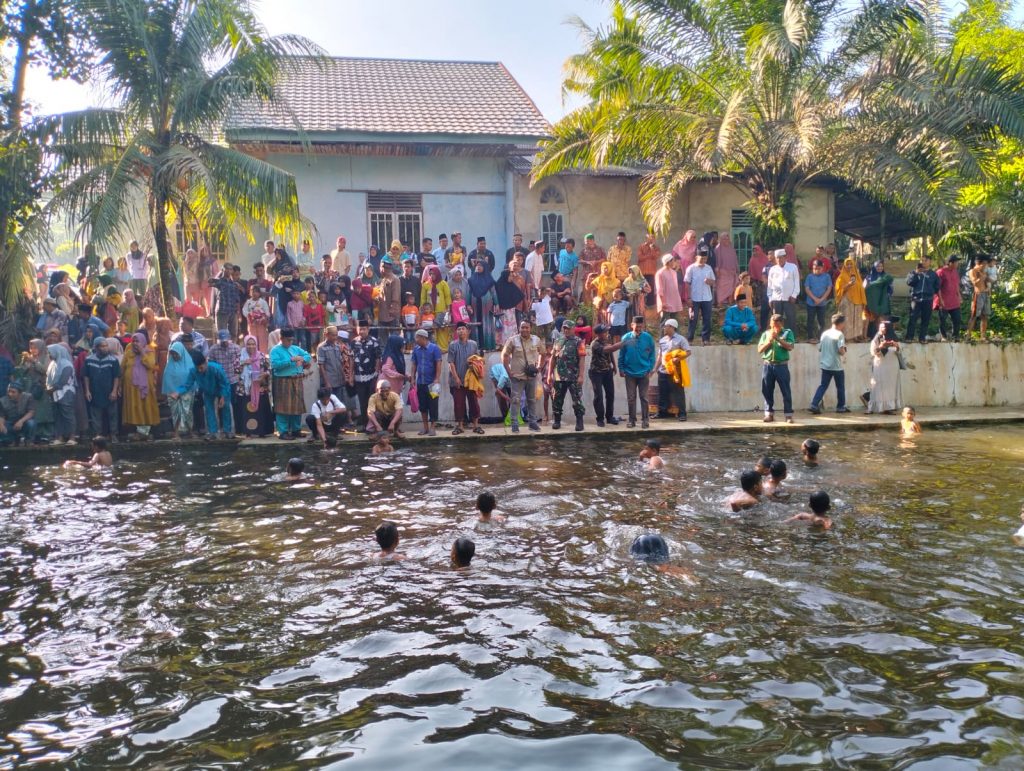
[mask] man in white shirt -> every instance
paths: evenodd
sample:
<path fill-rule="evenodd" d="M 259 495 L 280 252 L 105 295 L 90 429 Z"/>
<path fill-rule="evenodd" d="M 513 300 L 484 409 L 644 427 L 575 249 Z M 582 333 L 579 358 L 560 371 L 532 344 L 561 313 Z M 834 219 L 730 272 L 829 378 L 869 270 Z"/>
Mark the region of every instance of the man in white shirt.
<path fill-rule="evenodd" d="M 306 416 L 306 422 L 311 434 L 308 442 L 314 442 L 318 438 L 322 441 L 325 448 L 329 446 L 328 433 L 335 442 L 347 418 L 346 408 L 339 398 L 333 394 L 330 388 L 322 387 L 318 390 L 317 399 L 310 408 L 310 414 Z"/>
<path fill-rule="evenodd" d="M 542 290 L 539 294 L 538 300 L 532 303 L 531 309 L 534 315 L 534 322 L 535 328 L 542 340 L 548 340 L 554 320 L 554 314 L 551 306 L 553 291 L 549 288 L 546 290 Z"/>
<path fill-rule="evenodd" d="M 336 247 L 331 253 L 333 269 L 343 276 L 349 275 L 351 268 L 351 258 L 346 249 L 347 242 L 345 236 L 338 236 L 336 242 Z"/>
<path fill-rule="evenodd" d="M 666 419 L 671 417 L 670 409 L 674 404 L 678 409 L 677 417 L 678 421 L 683 422 L 687 420 L 685 389 L 676 383 L 671 376 L 666 365 L 666 354 L 674 350 L 686 351 L 687 359 L 690 353 L 690 346 L 686 338 L 678 333 L 678 323 L 675 319 L 669 318 L 663 324 L 663 335 L 658 342 L 659 349 L 657 355 L 655 368 L 658 374 L 658 409 L 657 418 Z"/>
<path fill-rule="evenodd" d="M 150 264 L 148 250 L 140 250 L 138 242 L 134 240 L 129 243 L 129 250 L 126 255 L 131 275 L 131 285 L 133 292 L 140 303 L 147 290 Z"/>
<path fill-rule="evenodd" d="M 707 345 L 710 341 L 712 308 L 714 295 L 715 275 L 713 270 L 707 263 L 709 252 L 707 247 L 703 246 L 697 249 L 694 263 L 687 267 L 684 276 L 684 283 L 690 287 L 691 306 L 687 340 L 692 342 L 695 334 L 698 314 L 702 317 L 702 324 L 701 335 L 703 345 Z"/>
<path fill-rule="evenodd" d="M 275 252 L 275 242 L 272 240 L 267 240 L 264 244 L 264 252 L 261 256 L 261 261 L 265 269 L 269 270 L 271 265 L 274 263 L 277 258 Z"/>
<path fill-rule="evenodd" d="M 799 270 L 795 263 L 787 262 L 786 249 L 776 249 L 774 255 L 776 264 L 768 270 L 767 281 L 767 291 L 772 313 L 784 315 L 787 329 L 796 329 L 796 303 L 800 290 L 800 281 Z"/>
<path fill-rule="evenodd" d="M 544 254 L 545 244 L 543 240 L 538 240 L 534 245 L 533 251 L 526 257 L 525 265 L 525 269 L 530 278 L 533 291 L 536 296 L 540 295 L 541 284 L 544 268 Z"/>

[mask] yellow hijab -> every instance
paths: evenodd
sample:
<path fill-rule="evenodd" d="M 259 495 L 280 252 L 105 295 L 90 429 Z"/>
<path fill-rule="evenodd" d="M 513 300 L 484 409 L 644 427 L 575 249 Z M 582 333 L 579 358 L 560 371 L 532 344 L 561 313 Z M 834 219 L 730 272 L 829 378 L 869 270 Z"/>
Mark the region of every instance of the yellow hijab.
<path fill-rule="evenodd" d="M 846 258 L 835 283 L 835 297 L 837 305 L 842 300 L 846 295 L 852 304 L 863 306 L 867 304 L 866 295 L 854 258 Z"/>
<path fill-rule="evenodd" d="M 610 263 L 606 261 L 601 264 L 600 272 L 598 276 L 593 279 L 593 284 L 596 291 L 597 295 L 607 302 L 611 301 L 613 291 L 620 286 L 620 282 L 617 277 L 612 274 L 612 267 Z"/>

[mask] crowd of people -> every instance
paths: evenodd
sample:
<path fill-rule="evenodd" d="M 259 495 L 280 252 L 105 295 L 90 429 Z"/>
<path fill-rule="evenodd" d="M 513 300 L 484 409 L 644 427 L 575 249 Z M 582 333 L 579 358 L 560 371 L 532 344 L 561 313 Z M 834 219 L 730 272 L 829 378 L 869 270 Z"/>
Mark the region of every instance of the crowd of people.
<path fill-rule="evenodd" d="M 872 341 L 872 389 L 860 397 L 869 412 L 893 412 L 900 409 L 899 370 L 907 367 L 891 316 L 892 277 L 879 260 L 864 277 L 852 256 L 839 263 L 833 245 L 819 247 L 806 275 L 791 243 L 768 255 L 756 244 L 744 272 L 727 234 L 687 232 L 665 255 L 651 232 L 634 252 L 622 231 L 607 251 L 588 233 L 580 248 L 567 237 L 555 255 L 546 255 L 546 242 L 515 235 L 500 270 L 483 236 L 473 249 L 463 245 L 461 233 L 424 239 L 418 251 L 400 240 L 352 260 L 344 236 L 317 261 L 307 240 L 295 256 L 270 240 L 246 279 L 240 265 L 217 261 L 206 246 L 186 251 L 175 287 L 177 328 L 165 312 L 154 258 L 134 240 L 125 256 L 91 268 L 83 257 L 75 280 L 66 271 L 41 272 L 38 334 L 18 359 L 0 351 L 0 443 L 70 441 L 87 436 L 147 440 L 164 420 L 170 437 L 232 438 L 237 434 L 300 438 L 332 444 L 344 430 L 403 437 L 402 421 L 419 412 L 421 435 L 436 435 L 443 371 L 456 414 L 453 433 L 482 432 L 480 401 L 490 380 L 506 426 L 539 431 L 541 421 L 561 429 L 566 398 L 571 401 L 575 430 L 584 431 L 583 383 L 591 379 L 596 426 L 619 423 L 613 409 L 617 377 L 624 381 L 629 426 L 648 427 L 651 416 L 686 420 L 687 359 L 696 336 L 710 343 L 713 307 L 724 308 L 721 331 L 728 344 L 755 343 L 763 359 L 762 380 L 766 421 L 774 420 L 774 393 L 779 388 L 787 421 L 794 416 L 787 363 L 797 343 L 797 303 L 806 308 L 806 340 L 820 345 L 821 384 L 808 408 L 818 414 L 829 385 L 836 384 L 838 412 L 847 412 L 842 364 L 847 341 Z M 957 340 L 962 327 L 959 262 L 954 256 L 937 272 L 925 258 L 907 278 L 912 300 L 906 339 L 925 341 L 933 307 L 939 310 L 941 335 Z M 967 273 L 975 294 L 967 330 L 986 332 L 995 272 L 983 258 Z M 652 379 L 658 384 L 656 411 L 647 403 Z M 500 350 L 500 362 L 487 366 L 484 353 Z M 310 377 L 317 379 L 314 399 L 307 396 Z M 660 328 L 648 332 L 648 317 Z"/>

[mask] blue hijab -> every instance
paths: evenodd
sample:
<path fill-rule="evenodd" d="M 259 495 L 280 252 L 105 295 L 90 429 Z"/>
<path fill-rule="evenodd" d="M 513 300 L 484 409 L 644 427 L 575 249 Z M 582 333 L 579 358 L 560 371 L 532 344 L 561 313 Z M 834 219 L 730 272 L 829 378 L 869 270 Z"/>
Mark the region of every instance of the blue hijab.
<path fill-rule="evenodd" d="M 194 377 L 195 366 L 192 358 L 181 341 L 176 341 L 170 345 L 169 353 L 176 353 L 179 357 L 177 361 L 169 354 L 164 371 L 162 382 L 162 394 L 184 393 L 190 377 Z"/>
<path fill-rule="evenodd" d="M 403 375 L 406 374 L 406 364 L 404 350 L 404 340 L 402 336 L 393 332 L 388 338 L 382 354 L 382 361 L 390 356 L 393 362 L 396 371 Z"/>

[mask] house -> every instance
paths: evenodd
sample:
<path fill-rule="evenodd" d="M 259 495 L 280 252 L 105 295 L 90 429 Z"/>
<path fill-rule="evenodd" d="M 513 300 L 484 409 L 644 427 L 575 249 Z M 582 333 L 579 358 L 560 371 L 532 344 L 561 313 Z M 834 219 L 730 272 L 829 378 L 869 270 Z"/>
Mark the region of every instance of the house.
<path fill-rule="evenodd" d="M 315 254 L 329 252 L 337 236 L 345 234 L 353 260 L 373 243 L 385 251 L 394 237 L 418 247 L 423 236 L 435 239 L 442 232 L 461 231 L 466 247 L 475 248 L 477 236 L 487 237 L 489 249 L 502 256 L 514 226 L 514 173 L 508 158 L 523 145 L 534 146 L 551 128 L 531 99 L 501 63 L 348 58 L 298 59 L 279 85 L 292 112 L 252 105 L 234 111 L 225 123 L 225 136 L 231 145 L 295 174 L 302 213 L 317 227 Z M 298 135 L 296 120 L 305 134 Z"/>

